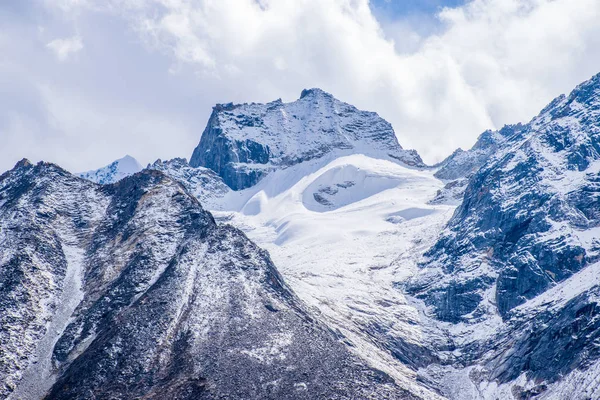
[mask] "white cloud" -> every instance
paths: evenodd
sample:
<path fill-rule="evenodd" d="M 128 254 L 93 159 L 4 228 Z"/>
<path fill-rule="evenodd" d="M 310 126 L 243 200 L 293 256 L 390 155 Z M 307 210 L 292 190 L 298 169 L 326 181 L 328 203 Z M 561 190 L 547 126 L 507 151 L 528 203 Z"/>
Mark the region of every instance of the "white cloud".
<path fill-rule="evenodd" d="M 59 39 L 55 39 L 48 43 L 46 47 L 53 51 L 53 52 L 59 61 L 65 61 L 70 55 L 79 51 L 83 49 L 83 43 L 81 37 L 77 36 L 72 36 L 74 37 Z"/>
<path fill-rule="evenodd" d="M 438 16 L 442 28 L 425 39 L 400 29 L 407 37 L 394 37 L 395 41 L 407 40 L 410 46 L 398 46 L 372 15 L 367 0 L 222 0 L 218 1 L 147 0 L 128 12 L 142 36 L 164 49 L 168 49 L 178 62 L 192 64 L 209 77 L 218 77 L 224 85 L 234 85 L 245 91 L 247 100 L 261 100 L 268 96 L 293 98 L 303 86 L 321 86 L 345 100 L 378 112 L 393 123 L 403 146 L 416 148 L 430 162 L 439 160 L 458 146 L 469 147 L 483 130 L 529 119 L 555 96 L 588 78 L 600 68 L 600 3 L 596 0 L 475 0 L 459 8 L 443 9 Z M 412 48 L 411 53 L 400 53 L 399 48 Z"/>
<path fill-rule="evenodd" d="M 88 167 L 97 168 L 129 153 L 144 165 L 155 160 L 158 155 L 166 159 L 180 156 L 178 143 L 190 148 L 196 145 L 194 140 L 184 140 L 190 136 L 186 124 L 164 115 L 156 115 L 132 104 L 114 104 L 110 105 L 99 103 L 81 94 L 50 86 L 32 88 L 37 92 L 42 114 L 33 116 L 9 109 L 0 121 L 0 134 L 2 138 L 2 148 L 9 152 L 3 156 L 4 169 L 12 167 L 22 157 L 30 158 L 34 162 L 43 160 L 57 163 L 73 172 L 83 171 Z"/>
<path fill-rule="evenodd" d="M 45 34 L 61 37 L 65 30 L 78 33 L 86 39 L 86 56 L 82 63 L 61 65 L 62 70 L 51 73 L 48 61 L 41 58 L 24 28 L 10 38 L 24 38 L 22 43 L 4 42 L 12 74 L 21 74 L 21 80 L 37 80 L 36 87 L 52 86 L 44 104 L 65 104 L 60 98 L 51 103 L 53 96 L 68 92 L 78 113 L 89 117 L 93 124 L 69 116 L 69 107 L 60 107 L 62 124 L 55 124 L 53 132 L 70 132 L 58 136 L 55 144 L 71 150 L 73 167 L 84 171 L 110 161 L 114 153 L 108 145 L 94 147 L 101 132 L 95 125 L 102 124 L 120 138 L 118 155 L 132 153 L 147 159 L 177 155 L 189 157 L 215 102 L 269 101 L 281 97 L 287 102 L 296 99 L 304 87 L 320 87 L 363 109 L 374 110 L 392 123 L 404 148 L 416 148 L 428 163 L 438 161 L 459 146 L 468 148 L 483 130 L 528 120 L 548 102 L 600 70 L 600 3 L 596 0 L 473 0 L 461 7 L 441 10 L 438 15 L 426 20 L 427 29 L 417 29 L 418 21 L 379 21 L 373 16 L 367 0 L 198 0 L 40 0 L 53 10 L 54 24 L 49 23 Z M 53 45 L 65 59 L 84 43 L 74 46 L 59 42 Z M 35 64 L 19 52 L 28 47 L 40 59 Z M 150 121 L 144 128 L 135 123 L 140 118 Z"/>

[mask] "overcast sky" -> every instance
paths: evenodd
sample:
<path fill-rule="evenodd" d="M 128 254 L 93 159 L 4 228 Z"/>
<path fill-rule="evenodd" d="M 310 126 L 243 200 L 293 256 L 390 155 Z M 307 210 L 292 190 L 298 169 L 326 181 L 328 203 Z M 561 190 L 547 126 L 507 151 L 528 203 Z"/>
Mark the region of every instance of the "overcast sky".
<path fill-rule="evenodd" d="M 9 169 L 22 157 L 56 162 L 74 172 L 100 167 L 128 153 L 144 164 L 154 160 L 190 156 L 201 135 L 213 105 L 219 102 L 266 102 L 280 97 L 285 101 L 295 101 L 303 88 L 319 87 L 360 108 L 375 111 L 392 123 L 403 148 L 416 148 L 425 160 L 433 164 L 459 147 L 469 148 L 482 131 L 528 120 L 553 98 L 600 71 L 600 1 L 594 0 L 254 0 L 0 0 L 0 171 Z"/>

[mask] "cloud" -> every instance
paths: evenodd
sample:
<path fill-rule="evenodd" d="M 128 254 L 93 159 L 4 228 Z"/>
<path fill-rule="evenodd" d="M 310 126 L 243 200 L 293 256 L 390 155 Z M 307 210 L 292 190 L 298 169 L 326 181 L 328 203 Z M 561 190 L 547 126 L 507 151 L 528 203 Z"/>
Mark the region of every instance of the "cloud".
<path fill-rule="evenodd" d="M 214 103 L 268 101 L 281 97 L 287 102 L 296 99 L 304 87 L 320 87 L 361 108 L 375 111 L 392 123 L 404 148 L 416 148 L 426 161 L 433 163 L 450 154 L 457 147 L 469 148 L 483 130 L 528 120 L 554 97 L 569 90 L 600 70 L 600 3 L 596 0 L 473 0 L 459 7 L 439 8 L 433 15 L 377 19 L 368 0 L 60 0 L 36 0 L 35 12 L 42 15 L 30 24 L 10 18 L 1 21 L 11 40 L 0 40 L 1 51 L 8 55 L 0 66 L 0 73 L 37 90 L 25 91 L 38 100 L 18 107 L 11 103 L 0 109 L 0 130 L 3 120 L 15 130 L 35 130 L 37 136 L 30 140 L 42 159 L 46 141 L 56 146 L 51 159 L 61 162 L 63 156 L 73 169 L 85 170 L 97 167 L 129 152 L 146 162 L 158 157 L 189 156 L 204 127 Z M 49 37 L 66 37 L 65 32 L 75 32 L 86 41 L 86 58 L 54 67 L 43 53 Z M 32 150 L 14 139 L 11 150 L 0 150 L 0 160 L 12 159 L 13 154 Z M 78 46 L 54 45 L 66 60 Z M 103 133 L 115 141 L 111 145 L 99 146 Z M 44 34 L 36 28 L 41 17 L 44 23 Z M 0 80 L 0 91 L 9 83 Z"/>
<path fill-rule="evenodd" d="M 149 0 L 138 2 L 131 19 L 140 34 L 158 48 L 167 49 L 178 63 L 190 64 L 207 79 L 218 79 L 225 85 L 234 85 L 245 91 L 247 100 L 264 99 L 267 94 L 292 98 L 305 86 L 321 86 L 345 100 L 379 112 L 394 125 L 402 144 L 417 148 L 428 161 L 438 161 L 458 146 L 469 147 L 483 130 L 529 119 L 555 96 L 597 72 L 600 64 L 600 2 L 592 0 L 475 0 L 457 8 L 443 8 L 437 16 L 439 28 L 425 37 L 410 35 L 404 30 L 392 37 L 374 17 L 367 0 L 223 0 L 219 1 Z M 413 42 L 407 47 L 395 43 L 401 41 Z"/>
<path fill-rule="evenodd" d="M 194 112 L 197 108 L 210 110 L 210 103 L 202 103 L 201 89 L 193 84 L 194 79 L 183 74 L 176 79 L 170 79 L 166 71 L 170 64 L 164 56 L 146 51 L 134 34 L 127 36 L 127 25 L 109 14 L 78 12 L 81 18 L 90 18 L 91 23 L 82 23 L 79 19 L 63 18 L 62 9 L 56 14 L 45 14 L 42 21 L 36 13 L 40 10 L 28 10 L 26 22 L 16 20 L 14 14 L 3 14 L 0 6 L 0 23 L 7 40 L 0 33 L 0 51 L 8 56 L 0 60 L 0 172 L 10 168 L 20 159 L 26 157 L 35 162 L 41 160 L 55 162 L 72 171 L 81 171 L 99 167 L 127 153 L 131 154 L 144 164 L 160 157 L 169 158 L 188 155 L 197 142 L 202 125 L 206 122 L 203 114 L 197 119 Z M 63 37 L 65 31 L 78 31 L 86 41 L 86 55 L 73 62 L 56 63 L 54 53 L 45 47 L 51 37 Z"/>
<path fill-rule="evenodd" d="M 48 43 L 46 47 L 53 51 L 55 55 L 59 61 L 66 61 L 71 54 L 76 53 L 83 49 L 83 43 L 81 37 L 77 36 L 73 36 L 73 37 L 61 39 L 55 39 Z"/>

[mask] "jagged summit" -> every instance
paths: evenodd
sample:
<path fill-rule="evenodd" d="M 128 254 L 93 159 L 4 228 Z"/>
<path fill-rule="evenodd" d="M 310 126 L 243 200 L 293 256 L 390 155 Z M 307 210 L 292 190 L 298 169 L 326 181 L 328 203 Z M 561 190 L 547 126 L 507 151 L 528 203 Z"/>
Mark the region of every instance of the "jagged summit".
<path fill-rule="evenodd" d="M 146 169 L 158 170 L 179 181 L 192 194 L 201 202 L 202 206 L 212 210 L 219 209 L 221 205 L 219 201 L 224 196 L 229 193 L 231 189 L 223 182 L 222 178 L 213 171 L 207 168 L 199 167 L 194 168 L 190 166 L 185 158 L 174 158 L 174 159 L 163 161 L 159 159 L 153 163 L 148 165 Z"/>
<path fill-rule="evenodd" d="M 500 149 L 526 135 L 536 132 L 549 143 L 553 143 L 554 148 L 559 151 L 576 144 L 577 139 L 573 137 L 573 133 L 578 136 L 584 135 L 589 137 L 597 134 L 597 129 L 594 123 L 600 116 L 600 73 L 575 87 L 568 95 L 562 94 L 555 98 L 546 106 L 527 124 L 506 125 L 498 131 L 489 130 L 482 133 L 471 149 L 467 151 L 456 151 L 437 166 L 439 169 L 435 175 L 441 179 L 455 179 L 468 176 L 476 171 Z M 574 124 L 584 124 L 587 130 L 576 129 Z M 593 152 L 600 152 L 600 149 L 596 149 L 584 157 L 594 157 Z"/>
<path fill-rule="evenodd" d="M 6 177 L 13 171 L 26 168 L 33 166 L 33 165 L 27 158 L 23 158 L 15 164 L 13 168 L 4 172 L 0 174 L 0 180 L 5 178 Z"/>
<path fill-rule="evenodd" d="M 600 107 L 600 72 L 588 80 L 576 86 L 576 88 L 570 92 L 568 96 L 562 95 L 553 100 L 552 102 L 541 111 L 540 115 L 549 114 L 556 118 L 557 117 L 561 117 L 564 113 L 560 113 L 561 109 L 564 112 L 567 106 L 571 111 L 575 111 L 576 109 L 569 106 L 578 104 L 583 106 L 585 108 L 598 110 Z"/>
<path fill-rule="evenodd" d="M 259 103 L 241 104 L 220 104 L 214 107 L 212 115 L 190 160 L 190 166 L 210 168 L 223 178 L 226 184 L 234 190 L 250 187 L 271 171 L 332 154 L 341 153 L 347 154 L 358 153 L 381 159 L 389 159 L 414 167 L 425 167 L 419 155 L 414 150 L 404 150 L 400 145 L 390 124 L 373 112 L 362 111 L 319 89 L 305 89 L 298 100 L 286 104 L 279 100 L 264 104 Z"/>
<path fill-rule="evenodd" d="M 506 125 L 501 129 L 497 131 L 488 130 L 482 133 L 471 149 L 466 151 L 459 148 L 443 161 L 437 165 L 438 169 L 434 175 L 440 179 L 451 180 L 465 178 L 471 175 L 475 172 L 501 148 L 510 137 L 522 131 L 525 127 L 521 124 Z"/>
<path fill-rule="evenodd" d="M 507 125 L 497 131 L 488 130 L 481 134 L 471 149 L 467 151 L 457 150 L 437 166 L 436 177 L 450 181 L 445 189 L 441 190 L 436 201 L 443 202 L 454 202 L 461 198 L 466 186 L 466 179 L 499 154 L 507 147 L 527 137 L 533 137 L 543 141 L 560 154 L 570 153 L 569 160 L 564 166 L 570 169 L 585 169 L 591 160 L 597 158 L 600 153 L 600 148 L 592 143 L 595 135 L 598 135 L 598 128 L 595 124 L 600 118 L 600 73 L 578 86 L 567 96 L 563 94 L 553 100 L 531 121 L 526 124 Z"/>
<path fill-rule="evenodd" d="M 310 96 L 317 97 L 319 96 L 333 98 L 333 95 L 319 88 L 312 88 L 308 89 L 303 89 L 300 96 L 300 99 L 304 99 L 306 97 Z"/>
<path fill-rule="evenodd" d="M 24 158 L 22 159 L 16 163 L 14 168 L 18 168 L 31 166 L 33 164 L 26 158 Z"/>
<path fill-rule="evenodd" d="M 160 165 L 166 163 L 168 163 L 180 165 L 184 165 L 188 164 L 187 158 L 183 157 L 178 157 L 168 160 L 166 160 L 158 159 L 153 163 L 148 164 L 147 168 L 148 168 L 154 165 Z"/>

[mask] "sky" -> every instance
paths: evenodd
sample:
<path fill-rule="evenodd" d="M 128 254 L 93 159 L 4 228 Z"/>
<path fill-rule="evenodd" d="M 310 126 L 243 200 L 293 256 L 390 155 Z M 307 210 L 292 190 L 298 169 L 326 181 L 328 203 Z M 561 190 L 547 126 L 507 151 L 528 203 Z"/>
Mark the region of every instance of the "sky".
<path fill-rule="evenodd" d="M 319 87 L 362 109 L 374 111 L 392 123 L 402 147 L 416 149 L 427 163 L 438 162 L 458 147 L 469 148 L 483 131 L 530 120 L 550 101 L 600 71 L 600 1 L 594 0 L 141 0 L 1 0 L 0 11 L 0 172 L 9 169 L 22 158 L 55 162 L 74 172 L 98 168 L 129 153 L 144 165 L 159 158 L 190 157 L 202 133 L 214 103 L 267 102 L 281 97 L 285 102 L 297 99 L 304 88 Z"/>

